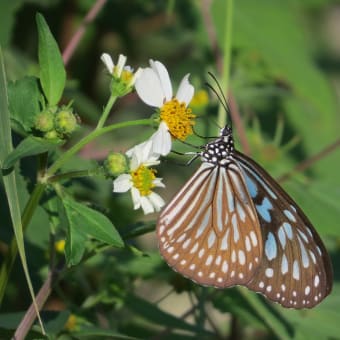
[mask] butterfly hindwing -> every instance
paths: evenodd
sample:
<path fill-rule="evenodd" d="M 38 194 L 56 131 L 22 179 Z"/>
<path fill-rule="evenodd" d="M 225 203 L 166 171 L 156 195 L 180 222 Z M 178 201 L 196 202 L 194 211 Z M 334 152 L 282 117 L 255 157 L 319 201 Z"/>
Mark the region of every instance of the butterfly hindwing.
<path fill-rule="evenodd" d="M 262 236 L 255 208 L 247 189 L 246 184 L 236 163 L 232 164 L 228 170 L 223 167 L 215 167 L 208 163 L 203 163 L 192 177 L 162 212 L 159 218 L 157 230 L 158 235 L 160 252 L 171 267 L 185 276 L 200 284 L 221 287 L 227 287 L 237 284 L 244 284 L 249 281 L 254 274 L 262 256 Z"/>
<path fill-rule="evenodd" d="M 260 292 L 270 299 L 277 302 L 286 307 L 297 308 L 310 308 L 317 304 L 330 293 L 332 285 L 332 270 L 327 252 L 320 238 L 310 222 L 301 210 L 289 196 L 266 171 L 253 161 L 238 152 L 235 157 L 239 162 L 250 194 L 254 202 L 258 215 L 263 236 L 264 248 L 262 260 L 258 270 L 253 277 L 246 285 L 250 289 Z"/>

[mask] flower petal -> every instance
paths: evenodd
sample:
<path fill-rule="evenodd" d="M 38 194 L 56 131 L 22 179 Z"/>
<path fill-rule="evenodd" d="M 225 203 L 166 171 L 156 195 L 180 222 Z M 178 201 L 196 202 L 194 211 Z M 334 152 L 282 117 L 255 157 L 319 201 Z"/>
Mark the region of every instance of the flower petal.
<path fill-rule="evenodd" d="M 163 99 L 164 97 L 166 102 L 172 99 L 172 87 L 170 79 L 168 72 L 166 68 L 161 62 L 157 61 L 150 60 L 150 65 L 152 68 L 157 74 L 160 80 L 160 83 L 163 90 Z"/>
<path fill-rule="evenodd" d="M 153 69 L 149 68 L 145 68 L 137 79 L 135 84 L 135 88 L 138 95 L 142 101 L 148 105 L 155 107 L 162 107 L 165 96 L 163 92 L 159 77 L 158 76 Z"/>
<path fill-rule="evenodd" d="M 157 187 L 162 187 L 164 188 L 165 186 L 163 182 L 162 183 L 162 178 L 156 178 L 153 180 L 153 184 Z"/>
<path fill-rule="evenodd" d="M 153 192 L 148 196 L 148 197 L 150 201 L 155 209 L 155 211 L 160 211 L 160 210 L 165 204 L 164 200 L 157 194 Z"/>
<path fill-rule="evenodd" d="M 112 59 L 110 55 L 106 53 L 104 53 L 101 55 L 101 59 L 103 63 L 104 63 L 110 74 L 114 73 L 113 72 L 114 64 Z"/>
<path fill-rule="evenodd" d="M 120 77 L 126 63 L 127 57 L 121 54 L 120 54 L 118 59 L 117 66 L 117 70 L 115 70 L 115 76 Z"/>
<path fill-rule="evenodd" d="M 185 102 L 187 107 L 188 103 L 189 104 L 193 97 L 194 93 L 194 89 L 193 85 L 190 84 L 188 78 L 189 78 L 189 74 L 188 74 L 184 76 L 180 84 L 176 94 L 176 98 L 177 98 L 179 102 Z"/>
<path fill-rule="evenodd" d="M 132 185 L 131 180 L 131 175 L 127 174 L 123 174 L 119 176 L 113 181 L 113 192 L 125 192 L 131 189 Z"/>
<path fill-rule="evenodd" d="M 167 126 L 165 122 L 161 122 L 158 129 L 150 138 L 152 141 L 152 151 L 157 154 L 164 156 L 166 156 L 171 150 L 172 143 L 170 134 Z"/>
<path fill-rule="evenodd" d="M 126 152 L 126 155 L 131 159 L 130 162 L 130 169 L 133 170 L 137 169 L 142 163 L 145 166 L 150 166 L 159 164 L 161 162 L 157 159 L 159 158 L 159 154 L 155 154 L 152 149 L 153 144 L 151 139 L 150 139 L 145 142 L 139 144 L 130 149 Z"/>
<path fill-rule="evenodd" d="M 135 210 L 141 207 L 141 200 L 142 196 L 140 194 L 139 190 L 137 188 L 133 187 L 132 186 L 131 191 L 132 199 L 134 207 Z"/>
<path fill-rule="evenodd" d="M 140 199 L 141 206 L 145 215 L 151 213 L 155 212 L 153 204 L 150 201 L 146 196 L 141 196 L 141 201 Z"/>

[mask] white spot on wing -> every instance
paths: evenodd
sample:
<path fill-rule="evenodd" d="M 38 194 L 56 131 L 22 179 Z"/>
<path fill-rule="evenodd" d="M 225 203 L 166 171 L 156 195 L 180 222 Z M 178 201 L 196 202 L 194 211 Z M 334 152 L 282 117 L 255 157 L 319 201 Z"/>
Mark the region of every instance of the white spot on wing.
<path fill-rule="evenodd" d="M 228 248 L 228 240 L 230 229 L 228 228 L 223 238 L 222 239 L 221 245 L 220 249 L 223 250 L 227 250 Z"/>
<path fill-rule="evenodd" d="M 247 251 L 249 252 L 251 250 L 251 246 L 249 237 L 247 235 L 245 238 L 245 246 Z"/>
<path fill-rule="evenodd" d="M 256 247 L 258 243 L 257 238 L 257 237 L 254 231 L 251 231 L 249 235 L 250 235 L 251 240 L 254 247 Z"/>
<path fill-rule="evenodd" d="M 216 235 L 214 231 L 212 229 L 211 231 L 208 238 L 208 248 L 211 248 L 213 245 L 216 239 Z"/>
<path fill-rule="evenodd" d="M 236 215 L 237 214 L 233 214 L 232 219 L 232 223 L 234 234 L 234 241 L 236 244 L 239 239 L 239 233 L 237 220 Z"/>
<path fill-rule="evenodd" d="M 205 264 L 208 266 L 212 263 L 213 259 L 213 256 L 211 255 L 209 255 L 207 259 Z"/>
<path fill-rule="evenodd" d="M 286 274 L 288 271 L 288 263 L 287 258 L 285 254 L 284 253 L 282 257 L 281 268 L 281 272 L 282 274 Z"/>
<path fill-rule="evenodd" d="M 242 265 L 244 265 L 246 261 L 245 255 L 244 251 L 240 250 L 238 251 L 238 255 L 239 263 Z"/>
<path fill-rule="evenodd" d="M 266 268 L 265 273 L 265 275 L 269 278 L 273 277 L 274 272 L 272 268 Z"/>
<path fill-rule="evenodd" d="M 293 265 L 293 277 L 294 279 L 299 280 L 300 278 L 300 273 L 299 264 L 297 260 L 294 260 Z"/>
<path fill-rule="evenodd" d="M 227 261 L 223 261 L 222 268 L 222 270 L 225 274 L 228 270 L 228 265 Z"/>
<path fill-rule="evenodd" d="M 269 260 L 273 260 L 277 255 L 277 250 L 276 241 L 274 235 L 270 232 L 269 231 L 267 239 L 265 243 L 265 253 L 268 259 Z"/>
<path fill-rule="evenodd" d="M 189 246 L 189 245 L 191 241 L 191 238 L 189 238 L 183 243 L 182 248 L 185 249 Z"/>
<path fill-rule="evenodd" d="M 195 244 L 191 249 L 190 254 L 192 254 L 196 252 L 198 248 L 199 244 L 197 241 Z"/>

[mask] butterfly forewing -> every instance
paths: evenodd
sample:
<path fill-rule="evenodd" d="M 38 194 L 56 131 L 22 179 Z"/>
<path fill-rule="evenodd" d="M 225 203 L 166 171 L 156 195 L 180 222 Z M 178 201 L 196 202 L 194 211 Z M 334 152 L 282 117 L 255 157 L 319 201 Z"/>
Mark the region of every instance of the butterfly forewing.
<path fill-rule="evenodd" d="M 310 308 L 317 304 L 330 293 L 332 285 L 332 270 L 327 252 L 320 238 L 307 218 L 296 204 L 270 176 L 269 174 L 253 161 L 238 152 L 236 157 L 241 167 L 243 175 L 256 208 L 262 230 L 264 246 L 262 261 L 255 275 L 246 285 L 250 289 L 263 293 L 268 298 L 281 304 L 286 307 L 297 308 Z"/>
<path fill-rule="evenodd" d="M 160 216 L 157 229 L 161 254 L 173 269 L 200 284 L 221 287 L 226 287 L 238 284 L 244 284 L 252 278 L 262 256 L 262 236 L 256 211 L 247 189 L 246 184 L 236 163 L 230 165 L 229 170 L 223 167 L 216 167 L 209 163 L 203 163 L 193 176 L 163 211 Z"/>

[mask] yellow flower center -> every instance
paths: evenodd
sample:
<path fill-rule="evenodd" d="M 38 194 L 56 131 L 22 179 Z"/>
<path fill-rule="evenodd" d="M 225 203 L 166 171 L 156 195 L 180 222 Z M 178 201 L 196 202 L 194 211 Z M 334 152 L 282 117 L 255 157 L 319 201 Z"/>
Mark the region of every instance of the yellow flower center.
<path fill-rule="evenodd" d="M 130 83 L 133 76 L 133 73 L 127 69 L 123 69 L 119 78 L 121 81 L 127 84 L 129 84 Z M 113 74 L 116 74 L 117 70 L 117 66 L 115 66 L 113 72 Z"/>
<path fill-rule="evenodd" d="M 160 117 L 162 121 L 165 121 L 170 132 L 173 137 L 183 141 L 190 135 L 193 133 L 192 127 L 195 124 L 194 119 L 196 117 L 192 112 L 190 108 L 187 108 L 184 102 L 180 103 L 176 98 L 174 98 L 167 102 L 161 107 L 160 112 Z"/>
<path fill-rule="evenodd" d="M 150 194 L 151 194 L 152 190 L 150 190 L 156 186 L 153 182 L 155 180 L 156 176 L 155 177 L 156 170 L 147 168 L 143 165 L 140 166 L 135 170 L 130 173 L 132 177 L 132 180 L 134 187 L 138 189 L 141 195 L 142 196 L 146 196 Z"/>

